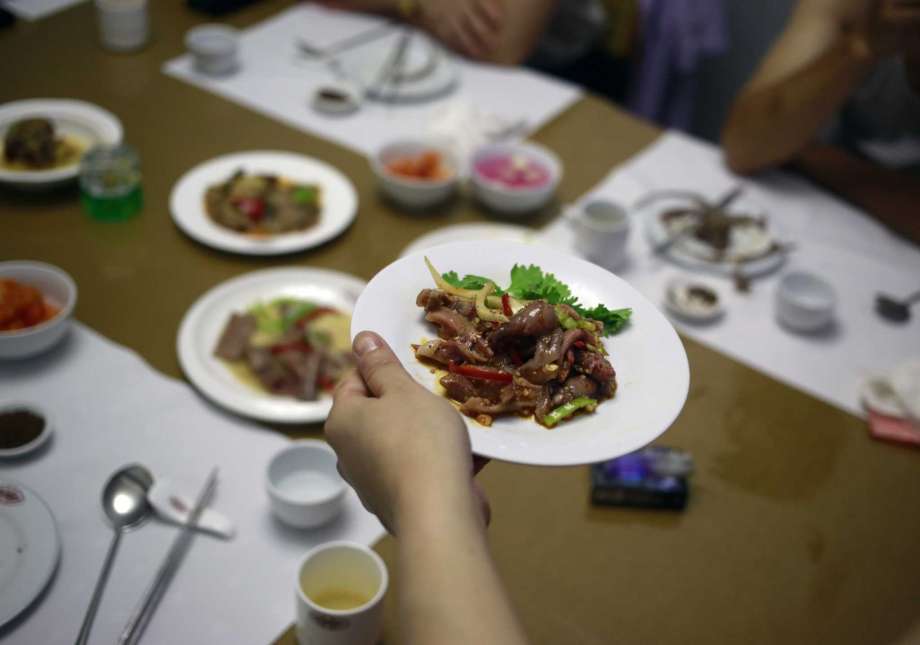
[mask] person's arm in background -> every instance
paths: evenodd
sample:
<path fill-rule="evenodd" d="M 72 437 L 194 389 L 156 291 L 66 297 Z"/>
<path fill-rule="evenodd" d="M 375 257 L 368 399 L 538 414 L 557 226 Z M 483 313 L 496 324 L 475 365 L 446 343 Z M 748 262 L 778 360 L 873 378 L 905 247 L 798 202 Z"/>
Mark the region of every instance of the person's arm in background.
<path fill-rule="evenodd" d="M 386 343 L 377 335 L 365 331 L 356 337 L 354 346 L 359 368 L 339 384 L 325 428 L 326 436 L 339 458 L 339 468 L 345 478 L 354 486 L 366 507 L 378 516 L 397 541 L 399 612 L 407 643 L 422 645 L 482 644 L 523 645 L 527 641 L 505 593 L 489 551 L 486 535 L 488 504 L 472 477 L 473 464 L 466 426 L 456 410 L 446 400 L 427 391 L 410 377 Z"/>
<path fill-rule="evenodd" d="M 324 0 L 321 4 L 340 9 L 372 12 L 400 16 L 423 28 L 447 46 L 472 59 L 510 65 L 519 64 L 528 58 L 539 40 L 559 0 Z"/>
<path fill-rule="evenodd" d="M 800 0 L 786 29 L 768 54 L 753 78 L 736 99 L 722 134 L 722 144 L 729 167 L 737 173 L 749 174 L 789 161 L 809 144 L 879 60 L 892 55 L 909 54 L 920 35 L 920 8 L 898 8 L 887 0 Z M 908 66 L 912 77 L 919 73 L 912 61 Z"/>

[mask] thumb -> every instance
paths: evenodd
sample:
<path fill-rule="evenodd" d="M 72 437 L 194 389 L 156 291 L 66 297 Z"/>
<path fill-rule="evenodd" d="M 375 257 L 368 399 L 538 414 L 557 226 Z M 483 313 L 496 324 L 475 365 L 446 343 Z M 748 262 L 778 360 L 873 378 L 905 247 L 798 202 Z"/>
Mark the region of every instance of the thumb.
<path fill-rule="evenodd" d="M 353 345 L 354 351 L 358 358 L 358 370 L 373 395 L 378 397 L 383 395 L 387 392 L 405 386 L 413 381 L 387 343 L 376 333 L 364 331 L 356 336 Z"/>

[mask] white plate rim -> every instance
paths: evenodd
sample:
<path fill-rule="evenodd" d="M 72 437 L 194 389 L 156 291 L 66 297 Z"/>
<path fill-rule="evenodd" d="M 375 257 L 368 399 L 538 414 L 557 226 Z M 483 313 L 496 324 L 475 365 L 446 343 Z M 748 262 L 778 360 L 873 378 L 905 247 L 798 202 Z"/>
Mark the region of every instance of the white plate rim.
<path fill-rule="evenodd" d="M 529 228 L 521 225 L 482 221 L 455 224 L 436 229 L 423 234 L 417 237 L 402 250 L 399 257 L 403 257 L 423 251 L 436 246 L 457 241 L 468 241 L 480 239 L 499 239 L 523 243 L 539 243 L 540 230 Z"/>
<path fill-rule="evenodd" d="M 262 256 L 287 254 L 316 247 L 333 239 L 345 232 L 357 216 L 358 194 L 353 184 L 347 176 L 335 167 L 321 160 L 294 152 L 278 150 L 254 150 L 226 154 L 203 161 L 184 173 L 173 186 L 169 200 L 170 210 L 173 221 L 185 234 L 200 243 L 219 250 L 248 255 Z M 257 165 L 259 170 L 290 176 L 290 167 L 295 165 L 305 181 L 320 181 L 324 202 L 319 223 L 305 230 L 260 239 L 229 231 L 212 222 L 203 208 L 204 193 L 208 185 L 226 180 L 233 168 Z M 288 172 L 278 172 L 275 166 L 288 167 Z"/>
<path fill-rule="evenodd" d="M 11 478 L 0 477 L 0 485 L 14 487 L 22 491 L 26 501 L 16 506 L 0 506 L 0 513 L 5 511 L 14 515 L 22 514 L 23 509 L 28 509 L 28 522 L 33 523 L 25 529 L 28 533 L 25 537 L 38 538 L 37 546 L 31 543 L 25 557 L 32 558 L 25 581 L 12 587 L 12 598 L 7 605 L 0 595 L 0 626 L 4 625 L 20 614 L 31 605 L 47 586 L 54 574 L 60 557 L 60 537 L 54 516 L 44 499 L 28 487 Z"/>
<path fill-rule="evenodd" d="M 233 308 L 220 305 L 244 290 L 259 288 L 276 291 L 286 285 L 318 286 L 323 289 L 337 291 L 354 304 L 366 283 L 355 276 L 334 270 L 308 267 L 281 267 L 245 273 L 218 284 L 199 297 L 187 311 L 180 324 L 177 336 L 177 353 L 183 373 L 199 392 L 219 406 L 242 416 L 267 422 L 288 423 L 311 423 L 325 420 L 331 405 L 331 398 L 323 398 L 315 402 L 303 402 L 267 394 L 259 396 L 242 385 L 228 386 L 213 376 L 211 368 L 200 359 L 195 335 L 208 320 L 212 308 L 227 309 L 222 321 Z M 210 356 L 217 339 L 213 338 L 210 346 L 200 349 Z"/>
<path fill-rule="evenodd" d="M 456 242 L 429 248 L 425 252 L 440 270 L 486 274 L 476 265 L 494 253 L 495 263 L 506 263 L 505 276 L 514 263 L 536 264 L 572 285 L 572 275 L 606 283 L 594 289 L 613 289 L 629 296 L 628 302 L 607 302 L 608 306 L 632 306 L 637 324 L 661 329 L 661 338 L 656 339 L 656 347 L 670 346 L 675 385 L 672 400 L 659 404 L 654 430 L 633 431 L 613 438 L 616 449 L 587 441 L 565 454 L 547 456 L 512 447 L 496 448 L 494 444 L 508 437 L 515 440 L 527 440 L 527 436 L 508 434 L 524 429 L 533 439 L 533 432 L 559 433 L 567 430 L 564 425 L 554 430 L 547 430 L 530 419 L 498 418 L 491 428 L 484 428 L 468 417 L 463 417 L 469 431 L 473 452 L 481 456 L 514 463 L 543 466 L 573 466 L 604 461 L 633 451 L 649 443 L 670 427 L 680 414 L 689 392 L 689 365 L 685 349 L 672 324 L 655 305 L 622 279 L 588 261 L 538 245 L 519 244 L 499 240 L 489 241 Z M 389 316 L 373 311 L 372 300 L 378 290 L 388 293 L 391 301 L 396 293 L 392 281 L 397 274 L 403 279 L 410 263 L 412 273 L 420 276 L 418 280 L 403 280 L 405 291 L 432 286 L 420 252 L 405 256 L 393 262 L 372 278 L 356 304 L 352 319 L 352 336 L 364 329 L 377 330 L 390 343 L 403 365 L 415 379 L 430 389 L 434 386 L 426 382 L 429 369 L 412 358 L 407 349 L 410 342 L 418 342 L 412 331 L 418 329 L 418 336 L 435 337 L 434 331 L 422 324 L 420 316 L 409 324 L 400 324 L 412 338 L 398 338 L 380 328 L 379 320 L 407 320 L 403 314 Z M 581 416 L 568 424 L 572 429 L 578 424 L 602 425 L 608 419 L 616 398 L 598 407 L 599 413 Z M 437 258 L 452 255 L 471 259 L 467 265 L 443 266 Z M 618 376 L 618 397 L 633 386 L 623 382 L 622 365 L 613 360 Z M 626 338 L 625 334 L 605 339 L 605 344 L 615 356 L 620 351 L 615 344 L 618 338 Z M 498 427 L 503 433 L 491 440 L 485 433 L 495 433 Z M 588 429 L 590 439 L 606 437 Z M 413 293 L 412 300 L 404 305 L 415 310 Z"/>
<path fill-rule="evenodd" d="M 693 270 L 732 276 L 736 275 L 736 264 L 732 262 L 712 262 L 704 260 L 682 249 L 679 244 L 674 244 L 661 254 L 667 259 L 680 266 Z M 631 210 L 632 214 L 642 222 L 646 237 L 652 247 L 656 247 L 667 241 L 658 217 L 661 211 L 660 205 L 669 198 L 664 198 Z M 744 276 L 755 277 L 770 274 L 781 267 L 785 262 L 787 253 L 777 251 L 758 259 L 741 263 L 740 271 Z M 771 231 L 772 238 L 776 239 L 775 233 Z M 769 226 L 774 227 L 772 218 Z"/>
<path fill-rule="evenodd" d="M 101 138 L 101 142 L 107 145 L 115 145 L 121 143 L 123 136 L 123 127 L 120 121 L 113 113 L 95 104 L 74 99 L 36 98 L 10 102 L 0 105 L 0 128 L 14 119 L 20 119 L 32 115 L 47 116 L 53 120 L 58 118 L 53 113 L 66 113 L 70 119 L 76 117 L 88 124 L 92 124 Z M 0 169 L 0 182 L 13 184 L 32 185 L 52 184 L 73 179 L 79 174 L 79 161 L 69 166 L 50 170 L 28 171 L 19 171 Z"/>

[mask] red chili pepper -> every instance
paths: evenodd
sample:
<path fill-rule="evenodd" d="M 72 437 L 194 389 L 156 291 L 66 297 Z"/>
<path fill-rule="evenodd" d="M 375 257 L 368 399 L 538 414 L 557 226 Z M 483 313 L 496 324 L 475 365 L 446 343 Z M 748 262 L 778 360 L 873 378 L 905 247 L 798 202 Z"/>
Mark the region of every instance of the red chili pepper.
<path fill-rule="evenodd" d="M 303 340 L 294 341 L 286 343 L 282 343 L 271 346 L 270 350 L 273 355 L 277 355 L 289 351 L 297 351 L 305 353 L 311 352 L 312 348 L 310 344 Z"/>
<path fill-rule="evenodd" d="M 258 198 L 245 197 L 232 200 L 232 204 L 237 208 L 253 222 L 261 221 L 265 215 L 265 202 Z"/>
<path fill-rule="evenodd" d="M 511 373 L 464 364 L 457 364 L 450 361 L 449 366 L 449 372 L 473 378 L 503 382 L 512 382 L 513 378 Z"/>
<path fill-rule="evenodd" d="M 573 345 L 577 348 L 581 349 L 585 349 L 586 348 L 586 344 L 583 340 L 577 340 L 573 342 Z"/>
<path fill-rule="evenodd" d="M 510 303 L 510 296 L 506 293 L 501 296 L 501 300 L 503 311 L 506 316 L 511 317 L 513 314 Z"/>

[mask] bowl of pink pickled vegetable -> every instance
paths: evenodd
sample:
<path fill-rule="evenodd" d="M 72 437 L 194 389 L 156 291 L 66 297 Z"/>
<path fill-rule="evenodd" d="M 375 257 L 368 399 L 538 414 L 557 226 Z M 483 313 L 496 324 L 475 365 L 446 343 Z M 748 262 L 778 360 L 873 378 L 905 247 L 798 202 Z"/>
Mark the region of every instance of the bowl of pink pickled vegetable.
<path fill-rule="evenodd" d="M 493 210 L 510 215 L 520 215 L 537 210 L 542 207 L 553 197 L 562 175 L 562 166 L 557 156 L 546 148 L 535 144 L 519 142 L 488 145 L 478 150 L 471 161 L 471 175 L 473 192 L 478 199 Z"/>

